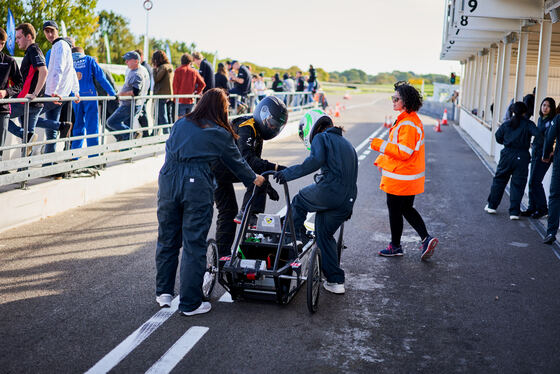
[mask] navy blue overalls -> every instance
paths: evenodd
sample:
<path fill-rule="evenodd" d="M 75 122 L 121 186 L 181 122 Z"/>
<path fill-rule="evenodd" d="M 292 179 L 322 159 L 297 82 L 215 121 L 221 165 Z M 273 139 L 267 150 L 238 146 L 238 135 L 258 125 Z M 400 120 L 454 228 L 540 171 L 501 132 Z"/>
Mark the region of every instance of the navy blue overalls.
<path fill-rule="evenodd" d="M 545 141 L 543 153 L 543 158 L 549 158 L 549 155 L 554 151 L 552 172 L 548 206 L 548 218 L 547 235 L 556 236 L 559 227 L 560 215 L 560 152 L 554 149 L 554 143 L 558 147 L 560 143 L 560 126 L 557 125 L 560 120 L 560 115 L 556 115 L 550 125 Z"/>
<path fill-rule="evenodd" d="M 514 128 L 511 120 L 504 122 L 497 130 L 495 136 L 497 143 L 505 145 L 500 154 L 500 158 L 488 198 L 488 207 L 492 209 L 496 209 L 500 203 L 505 189 L 511 176 L 510 191 L 510 202 L 509 215 L 520 216 L 520 206 L 527 181 L 528 169 L 530 158 L 529 150 L 532 136 L 538 141 L 542 141 L 542 135 L 533 122 L 522 117 L 518 127 Z"/>
<path fill-rule="evenodd" d="M 202 302 L 202 286 L 206 263 L 206 242 L 213 215 L 213 204 L 214 176 L 211 170 L 211 164 L 219 159 L 248 187 L 257 177 L 240 154 L 231 134 L 220 126 L 210 123 L 203 128 L 183 117 L 173 125 L 170 136 L 166 143 L 166 159 L 159 175 L 159 183 L 157 215 L 159 224 L 156 257 L 157 274 L 156 279 L 156 294 L 174 294 L 174 286 L 180 248 L 183 247 L 180 274 L 180 299 L 179 310 L 187 312 L 197 309 Z"/>
<path fill-rule="evenodd" d="M 328 282 L 333 283 L 344 283 L 344 271 L 339 267 L 338 256 L 334 234 L 344 221 L 350 218 L 357 195 L 358 160 L 354 147 L 343 137 L 341 128 L 332 127 L 314 136 L 309 157 L 301 164 L 292 166 L 280 172 L 284 175 L 287 181 L 296 179 L 321 169 L 321 173 L 316 183 L 303 188 L 293 199 L 292 204 L 295 229 L 301 234 L 304 230 L 304 223 L 308 212 L 316 212 L 315 225 L 317 244 L 321 251 L 322 259 L 322 270 Z"/>
<path fill-rule="evenodd" d="M 529 195 L 528 212 L 537 212 L 546 215 L 548 211 L 546 196 L 543 186 L 542 181 L 550 166 L 550 162 L 542 162 L 544 140 L 552 121 L 552 117 L 539 117 L 537 127 L 542 136 L 540 139 L 536 138 L 533 140 L 531 156 L 531 168 L 529 178 Z"/>

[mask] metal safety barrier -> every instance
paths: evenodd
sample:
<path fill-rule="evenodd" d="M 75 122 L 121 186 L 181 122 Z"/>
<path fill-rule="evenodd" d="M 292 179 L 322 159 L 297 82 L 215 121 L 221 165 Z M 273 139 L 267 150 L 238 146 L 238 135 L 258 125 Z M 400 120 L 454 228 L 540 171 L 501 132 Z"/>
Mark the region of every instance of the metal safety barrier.
<path fill-rule="evenodd" d="M 24 103 L 24 114 L 19 123 L 23 129 L 23 138 L 21 143 L 0 147 L 0 152 L 5 153 L 0 165 L 0 186 L 19 184 L 18 188 L 27 188 L 27 182 L 37 178 L 59 175 L 67 176 L 71 173 L 87 168 L 103 169 L 106 164 L 122 161 L 130 162 L 138 158 L 158 155 L 165 151 L 165 144 L 174 121 L 168 124 L 158 124 L 159 101 L 192 98 L 195 104 L 201 95 L 148 95 L 144 96 L 90 96 L 80 97 L 80 101 L 97 101 L 100 107 L 99 116 L 99 133 L 26 143 L 29 131 L 29 111 L 30 103 L 59 102 L 63 103 L 73 101 L 75 97 L 52 98 L 42 97 L 31 100 L 23 98 L 11 99 L 1 99 L 0 104 Z M 118 100 L 144 100 L 152 104 L 153 112 L 148 114 L 153 120 L 153 126 L 145 127 L 132 126 L 129 130 L 111 131 L 107 128 L 107 102 Z M 286 102 L 289 110 L 289 121 L 299 120 L 306 109 L 315 107 L 311 92 L 278 92 L 266 91 L 265 96 L 275 95 Z M 230 119 L 251 114 L 260 97 L 253 93 L 243 97 L 233 94 L 229 96 L 235 104 L 230 109 Z M 100 145 L 88 147 L 84 142 L 83 148 L 71 149 L 71 142 L 77 140 L 85 140 L 98 137 Z M 135 105 L 130 105 L 129 125 L 135 123 L 142 111 L 136 112 Z M 40 153 L 40 148 L 47 144 L 56 144 L 60 149 L 52 153 Z M 179 108 L 178 102 L 174 106 L 173 118 L 177 120 Z M 129 140 L 116 141 L 114 135 L 125 135 Z M 19 150 L 12 159 L 7 159 L 6 154 L 14 150 Z M 242 114 L 236 114 L 242 104 L 247 112 Z M 70 104 L 66 119 L 70 121 L 72 108 Z M 152 133 L 148 136 L 140 136 L 144 132 Z M 30 146 L 33 154 L 28 156 Z"/>

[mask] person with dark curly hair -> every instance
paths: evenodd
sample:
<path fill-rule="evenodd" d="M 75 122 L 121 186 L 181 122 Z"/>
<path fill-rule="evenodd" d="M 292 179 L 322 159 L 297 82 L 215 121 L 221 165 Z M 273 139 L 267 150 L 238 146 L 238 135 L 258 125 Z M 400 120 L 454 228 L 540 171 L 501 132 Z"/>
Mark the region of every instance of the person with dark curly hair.
<path fill-rule="evenodd" d="M 416 112 L 422 107 L 422 98 L 419 92 L 408 83 L 400 81 L 395 84 L 395 92 L 392 97 L 393 109 L 401 113 L 390 129 L 388 141 L 380 138 L 373 138 L 370 148 L 381 153 L 375 160 L 375 164 L 382 173 L 380 189 L 386 192 L 391 232 L 391 241 L 386 249 L 379 251 L 379 255 L 391 257 L 404 255 L 400 242 L 403 229 L 403 216 L 419 235 L 422 241 L 421 248 L 421 259 L 426 260 L 432 256 L 438 243 L 438 239 L 429 235 L 422 217 L 413 206 L 415 196 L 424 192 L 425 172 L 425 160 L 424 131 L 422 123 Z"/>
<path fill-rule="evenodd" d="M 511 220 L 518 220 L 520 215 L 520 206 L 527 181 L 529 161 L 531 157 L 529 151 L 532 136 L 537 143 L 543 143 L 543 136 L 534 123 L 526 118 L 527 106 L 522 102 L 515 102 L 512 107 L 512 118 L 501 125 L 496 132 L 495 136 L 497 143 L 503 144 L 504 148 L 500 152 L 500 157 L 489 195 L 487 200 L 487 204 L 483 209 L 490 214 L 495 214 L 496 210 L 499 205 L 508 182 L 510 183 L 510 203 L 509 212 Z"/>

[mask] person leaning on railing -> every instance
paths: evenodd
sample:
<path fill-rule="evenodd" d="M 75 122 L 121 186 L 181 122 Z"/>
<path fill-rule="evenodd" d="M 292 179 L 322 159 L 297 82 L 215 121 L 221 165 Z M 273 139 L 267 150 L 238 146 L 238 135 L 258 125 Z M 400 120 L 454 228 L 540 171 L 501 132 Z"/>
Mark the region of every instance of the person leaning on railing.
<path fill-rule="evenodd" d="M 0 99 L 10 98 L 18 95 L 23 86 L 23 79 L 20 71 L 15 59 L 7 55 L 2 52 L 7 40 L 7 34 L 3 28 L 0 28 Z M 4 145 L 7 133 L 10 115 L 10 104 L 0 104 L 0 148 Z M 0 149 L 0 162 L 2 159 L 3 153 Z"/>

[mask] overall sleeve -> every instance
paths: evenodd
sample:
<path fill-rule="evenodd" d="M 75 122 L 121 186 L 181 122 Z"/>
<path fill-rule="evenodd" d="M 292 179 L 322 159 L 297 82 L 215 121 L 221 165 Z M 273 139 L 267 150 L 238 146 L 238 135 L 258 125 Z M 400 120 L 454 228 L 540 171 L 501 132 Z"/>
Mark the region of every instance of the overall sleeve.
<path fill-rule="evenodd" d="M 92 68 L 94 77 L 99 83 L 109 96 L 115 96 L 116 94 L 115 90 L 107 79 L 104 72 L 103 71 L 96 61 L 92 59 Z"/>
<path fill-rule="evenodd" d="M 502 124 L 498 129 L 495 134 L 495 138 L 498 144 L 503 144 L 504 140 L 504 125 Z"/>
<path fill-rule="evenodd" d="M 6 88 L 7 96 L 10 97 L 14 97 L 19 94 L 23 87 L 23 80 L 22 75 L 18 66 L 15 60 L 11 60 L 10 72 L 9 79 L 13 82 L 12 86 Z"/>
<path fill-rule="evenodd" d="M 274 170 L 275 164 L 263 159 L 257 154 L 256 149 L 256 144 L 257 140 L 252 128 L 249 126 L 244 126 L 238 129 L 239 138 L 237 142 L 240 152 L 242 156 L 253 170 L 258 173 L 261 173 L 265 171 Z"/>
<path fill-rule="evenodd" d="M 421 141 L 421 135 L 419 134 L 418 127 L 412 122 L 406 121 L 398 125 L 399 126 L 397 134 L 397 142 L 384 140 L 380 138 L 376 138 L 372 140 L 371 147 L 374 150 L 384 154 L 394 159 L 401 160 L 403 161 L 409 159 L 417 148 L 417 144 Z"/>
<path fill-rule="evenodd" d="M 242 181 L 245 186 L 248 187 L 252 184 L 256 177 L 255 172 L 251 169 L 247 163 L 243 158 L 240 153 L 232 137 L 230 141 L 226 141 L 220 158 L 223 163 L 238 179 Z"/>
<path fill-rule="evenodd" d="M 322 136 L 315 136 L 312 143 L 310 155 L 306 158 L 302 164 L 292 166 L 280 172 L 284 174 L 287 181 L 293 180 L 309 174 L 317 170 L 326 163 L 326 153 L 325 144 Z"/>
<path fill-rule="evenodd" d="M 557 123 L 557 122 L 560 118 L 559 119 L 557 115 L 552 122 L 549 129 L 546 135 L 546 138 L 544 143 L 543 152 L 542 158 L 547 159 L 548 159 L 553 150 L 554 143 L 557 138 L 559 129 Z"/>

